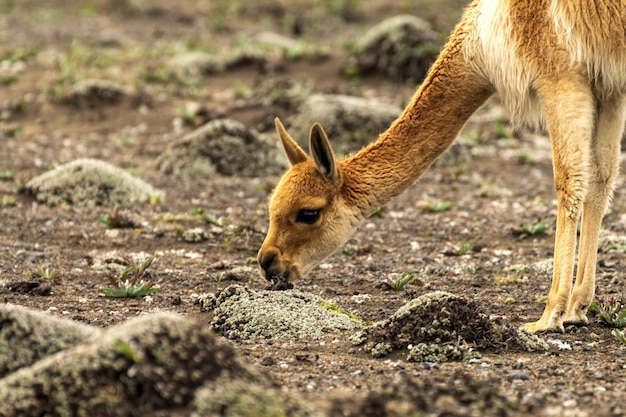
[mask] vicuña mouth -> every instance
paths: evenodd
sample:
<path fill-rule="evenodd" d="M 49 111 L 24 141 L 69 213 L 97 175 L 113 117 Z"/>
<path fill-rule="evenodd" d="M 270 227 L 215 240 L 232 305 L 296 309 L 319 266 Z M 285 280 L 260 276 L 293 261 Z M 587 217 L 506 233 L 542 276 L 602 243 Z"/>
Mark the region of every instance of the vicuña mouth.
<path fill-rule="evenodd" d="M 266 286 L 265 290 L 279 291 L 293 289 L 294 285 L 290 282 L 285 280 L 270 280 L 270 285 Z"/>
<path fill-rule="evenodd" d="M 291 289 L 295 286 L 289 281 L 290 274 L 288 270 L 281 274 L 268 275 L 264 278 L 269 282 L 269 285 L 264 288 L 267 290 L 275 290 L 273 291 L 282 290 L 286 290 Z"/>

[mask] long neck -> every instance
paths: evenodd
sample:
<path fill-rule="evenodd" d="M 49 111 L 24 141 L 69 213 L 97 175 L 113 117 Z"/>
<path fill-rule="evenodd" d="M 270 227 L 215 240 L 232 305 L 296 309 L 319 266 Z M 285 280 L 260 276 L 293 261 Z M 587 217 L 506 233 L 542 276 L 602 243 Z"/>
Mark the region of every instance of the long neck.
<path fill-rule="evenodd" d="M 357 206 L 365 217 L 377 208 L 404 191 L 451 145 L 467 120 L 484 102 L 493 92 L 490 85 L 478 77 L 468 64 L 464 55 L 464 42 L 467 38 L 466 28 L 459 26 L 449 42 L 433 65 L 426 78 L 400 117 L 375 141 L 355 155 L 344 160 L 341 164 L 345 196 Z"/>

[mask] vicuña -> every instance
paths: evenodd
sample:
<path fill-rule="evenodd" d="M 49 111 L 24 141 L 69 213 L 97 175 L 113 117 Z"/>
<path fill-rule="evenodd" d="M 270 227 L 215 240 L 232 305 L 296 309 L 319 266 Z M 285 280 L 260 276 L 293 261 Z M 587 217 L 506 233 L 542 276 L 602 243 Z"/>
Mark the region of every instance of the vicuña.
<path fill-rule="evenodd" d="M 310 157 L 288 134 L 277 118 L 276 126 L 291 167 L 283 176 L 269 201 L 269 230 L 257 258 L 265 278 L 274 282 L 288 283 L 299 279 L 345 242 L 361 221 L 379 207 L 405 190 L 449 147 L 468 118 L 494 93 L 499 93 L 507 110 L 521 121 L 545 125 L 551 140 L 557 207 L 553 279 L 545 310 L 539 320 L 525 325 L 526 331 L 563 330 L 563 323 L 585 323 L 587 310 L 594 297 L 598 238 L 601 222 L 612 196 L 618 171 L 618 159 L 626 115 L 626 2 L 615 0 L 475 0 L 468 7 L 445 47 L 404 111 L 383 134 L 357 153 L 337 161 L 324 130 L 317 123 L 312 126 L 309 139 Z M 581 224 L 578 268 L 574 285 L 573 275 L 579 217 Z"/>

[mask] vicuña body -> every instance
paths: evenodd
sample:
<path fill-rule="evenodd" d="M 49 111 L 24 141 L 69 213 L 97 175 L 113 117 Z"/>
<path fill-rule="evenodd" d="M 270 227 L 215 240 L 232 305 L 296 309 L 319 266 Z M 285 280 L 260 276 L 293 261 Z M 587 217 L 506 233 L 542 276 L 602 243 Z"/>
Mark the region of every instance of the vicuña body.
<path fill-rule="evenodd" d="M 469 7 L 425 79 L 402 114 L 379 138 L 355 154 L 343 160 L 336 160 L 325 133 L 319 124 L 312 125 L 310 137 L 310 157 L 293 140 L 277 119 L 277 129 L 291 166 L 280 181 L 269 202 L 270 227 L 258 256 L 259 265 L 267 280 L 286 283 L 298 279 L 344 243 L 363 218 L 411 185 L 450 145 L 468 118 L 496 91 L 512 115 L 530 123 L 545 123 L 551 139 L 554 177 L 558 206 L 554 258 L 554 273 L 545 311 L 539 320 L 525 325 L 526 331 L 562 330 L 564 322 L 583 323 L 594 295 L 598 237 L 602 218 L 609 205 L 618 171 L 618 159 L 626 115 L 626 2 L 614 0 L 475 0 Z M 577 279 L 572 287 L 578 222 L 582 216 Z"/>

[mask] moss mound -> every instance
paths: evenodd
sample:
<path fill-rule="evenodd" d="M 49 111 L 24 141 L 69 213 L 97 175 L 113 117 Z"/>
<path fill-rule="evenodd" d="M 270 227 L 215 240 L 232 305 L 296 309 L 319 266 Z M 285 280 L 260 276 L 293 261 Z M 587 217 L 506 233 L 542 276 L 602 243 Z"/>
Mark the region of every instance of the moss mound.
<path fill-rule="evenodd" d="M 410 301 L 400 308 L 388 319 L 374 323 L 351 337 L 352 342 L 357 345 L 365 344 L 365 349 L 376 357 L 385 356 L 395 350 L 409 350 L 408 359 L 417 362 L 442 362 L 475 358 L 481 354 L 475 349 L 503 349 L 513 344 L 528 350 L 547 350 L 547 345 L 536 336 L 519 332 L 509 327 L 491 321 L 476 302 L 447 292 L 437 291 L 420 296 Z"/>
<path fill-rule="evenodd" d="M 0 305 L 0 377 L 6 374 L 28 365 L 48 355 L 74 346 L 86 340 L 99 334 L 99 329 L 75 322 L 61 319 L 39 312 L 8 304 Z"/>
<path fill-rule="evenodd" d="M 401 108 L 373 99 L 367 99 L 346 95 L 314 94 L 301 104 L 297 116 L 293 118 L 289 131 L 298 142 L 307 150 L 310 129 L 314 122 L 320 122 L 333 144 L 334 149 L 338 155 L 346 155 L 355 152 L 372 141 L 392 123 L 401 114 Z"/>
<path fill-rule="evenodd" d="M 493 416 L 504 417 L 510 415 L 517 415 L 521 411 L 530 411 L 521 406 L 518 398 L 511 398 L 503 392 L 499 381 L 487 379 L 476 379 L 465 373 L 458 372 L 450 377 L 431 377 L 413 378 L 401 373 L 396 380 L 387 384 L 377 391 L 371 391 L 362 398 L 356 399 L 352 397 L 338 398 L 332 402 L 327 415 L 333 417 L 357 416 L 362 417 L 428 416 L 453 416 L 457 417 L 484 416 Z"/>
<path fill-rule="evenodd" d="M 171 144 L 158 158 L 157 164 L 160 171 L 167 174 L 189 176 L 208 175 L 214 173 L 225 175 L 257 176 L 279 174 L 284 170 L 285 166 L 278 162 L 279 150 L 275 143 L 264 139 L 255 131 L 249 129 L 241 123 L 230 119 L 216 119 L 206 124 Z"/>
<path fill-rule="evenodd" d="M 325 333 L 335 333 L 355 330 L 361 327 L 361 322 L 353 316 L 337 308 L 314 295 L 296 290 L 276 291 L 254 291 L 238 285 L 232 285 L 225 289 L 207 303 L 206 307 L 214 310 L 214 316 L 210 325 L 217 331 L 229 339 L 276 339 L 319 338 Z"/>
<path fill-rule="evenodd" d="M 420 82 L 424 77 L 439 52 L 440 45 L 436 34 L 430 27 L 429 23 L 415 16 L 409 15 L 401 15 L 385 20 L 371 29 L 360 39 L 355 48 L 355 64 L 361 73 L 376 72 L 381 73 L 393 79 Z"/>
<path fill-rule="evenodd" d="M 45 358 L 27 368 L 23 368 L 0 379 L 0 392 L 3 400 L 0 404 L 0 416 L 40 416 L 45 415 L 68 416 L 134 416 L 186 406 L 193 401 L 197 388 L 208 382 L 226 375 L 235 378 L 244 378 L 250 382 L 267 380 L 238 361 L 231 347 L 219 343 L 208 328 L 197 323 L 172 314 L 161 313 L 141 317 L 111 328 L 89 341 Z"/>
<path fill-rule="evenodd" d="M 51 205 L 55 205 L 65 202 L 80 206 L 99 206 L 128 205 L 139 202 L 146 202 L 158 198 L 162 193 L 143 181 L 134 177 L 127 172 L 103 161 L 91 159 L 79 159 L 58 167 L 30 180 L 26 185 L 26 191 L 35 196 L 37 200 Z"/>

